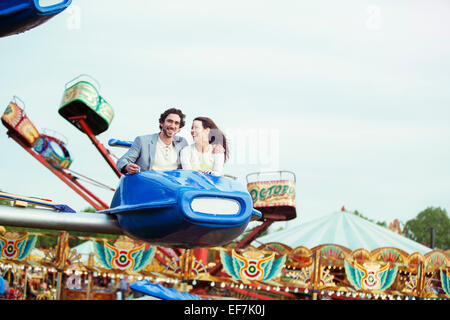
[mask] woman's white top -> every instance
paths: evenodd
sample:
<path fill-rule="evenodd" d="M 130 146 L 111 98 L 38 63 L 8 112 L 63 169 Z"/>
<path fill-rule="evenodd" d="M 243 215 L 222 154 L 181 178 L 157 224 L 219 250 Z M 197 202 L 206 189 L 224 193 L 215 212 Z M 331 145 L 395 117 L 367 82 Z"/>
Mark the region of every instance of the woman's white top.
<path fill-rule="evenodd" d="M 212 153 L 212 147 L 210 144 L 207 152 L 201 153 L 195 148 L 195 144 L 192 144 L 185 147 L 181 150 L 180 157 L 182 168 L 186 170 L 211 170 L 214 175 L 223 175 L 224 159 L 224 153 Z"/>

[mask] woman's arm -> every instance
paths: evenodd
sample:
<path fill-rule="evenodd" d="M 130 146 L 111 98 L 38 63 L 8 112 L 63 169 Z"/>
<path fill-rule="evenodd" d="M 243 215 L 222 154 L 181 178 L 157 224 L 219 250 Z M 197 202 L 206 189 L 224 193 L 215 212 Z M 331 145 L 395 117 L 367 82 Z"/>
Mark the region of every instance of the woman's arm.
<path fill-rule="evenodd" d="M 186 146 L 181 150 L 180 155 L 180 159 L 181 165 L 183 170 L 192 170 L 191 157 L 190 147 L 188 146 Z"/>
<path fill-rule="evenodd" d="M 213 153 L 213 161 L 214 159 L 213 168 L 213 174 L 222 176 L 223 175 L 224 167 L 224 153 Z"/>

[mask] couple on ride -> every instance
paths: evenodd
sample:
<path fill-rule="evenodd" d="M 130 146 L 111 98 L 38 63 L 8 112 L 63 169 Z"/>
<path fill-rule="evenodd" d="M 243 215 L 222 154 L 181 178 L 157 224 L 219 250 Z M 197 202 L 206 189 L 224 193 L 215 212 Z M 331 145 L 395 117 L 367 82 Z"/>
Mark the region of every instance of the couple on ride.
<path fill-rule="evenodd" d="M 192 170 L 197 170 L 206 173 L 217 175 L 223 175 L 223 168 L 228 156 L 228 151 L 226 139 L 224 135 L 210 118 L 204 117 L 198 117 L 193 120 L 191 131 L 194 143 L 189 146 L 186 139 L 175 134 L 185 125 L 185 116 L 180 109 L 170 108 L 161 114 L 159 121 L 160 132 L 154 134 L 139 136 L 135 139 L 131 147 L 117 162 L 117 167 L 121 173 L 134 174 L 141 171 L 153 170 L 166 171 L 179 169 Z"/>

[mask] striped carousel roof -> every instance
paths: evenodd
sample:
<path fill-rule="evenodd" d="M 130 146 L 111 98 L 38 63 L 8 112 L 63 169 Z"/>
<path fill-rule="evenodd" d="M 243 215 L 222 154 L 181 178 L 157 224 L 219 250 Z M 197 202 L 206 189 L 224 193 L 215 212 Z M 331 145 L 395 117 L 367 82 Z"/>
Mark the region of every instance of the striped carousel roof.
<path fill-rule="evenodd" d="M 313 248 L 320 245 L 329 244 L 337 244 L 352 250 L 363 248 L 371 251 L 378 248 L 387 247 L 399 248 L 409 254 L 416 252 L 424 254 L 432 250 L 432 249 L 367 220 L 361 218 L 350 212 L 344 211 L 340 211 L 319 218 L 312 221 L 263 236 L 254 241 L 253 245 L 258 246 L 262 243 L 267 243 L 276 242 L 284 244 L 292 248 L 303 246 L 309 248 Z"/>

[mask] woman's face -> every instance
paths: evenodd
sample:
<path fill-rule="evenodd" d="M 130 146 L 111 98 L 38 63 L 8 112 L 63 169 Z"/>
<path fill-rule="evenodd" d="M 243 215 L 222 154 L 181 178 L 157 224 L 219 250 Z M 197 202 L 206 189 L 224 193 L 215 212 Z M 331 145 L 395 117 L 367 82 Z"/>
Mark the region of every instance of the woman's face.
<path fill-rule="evenodd" d="M 194 120 L 191 129 L 191 134 L 193 138 L 194 142 L 198 142 L 200 143 L 204 141 L 208 141 L 209 129 L 204 129 L 201 121 L 197 120 Z"/>

